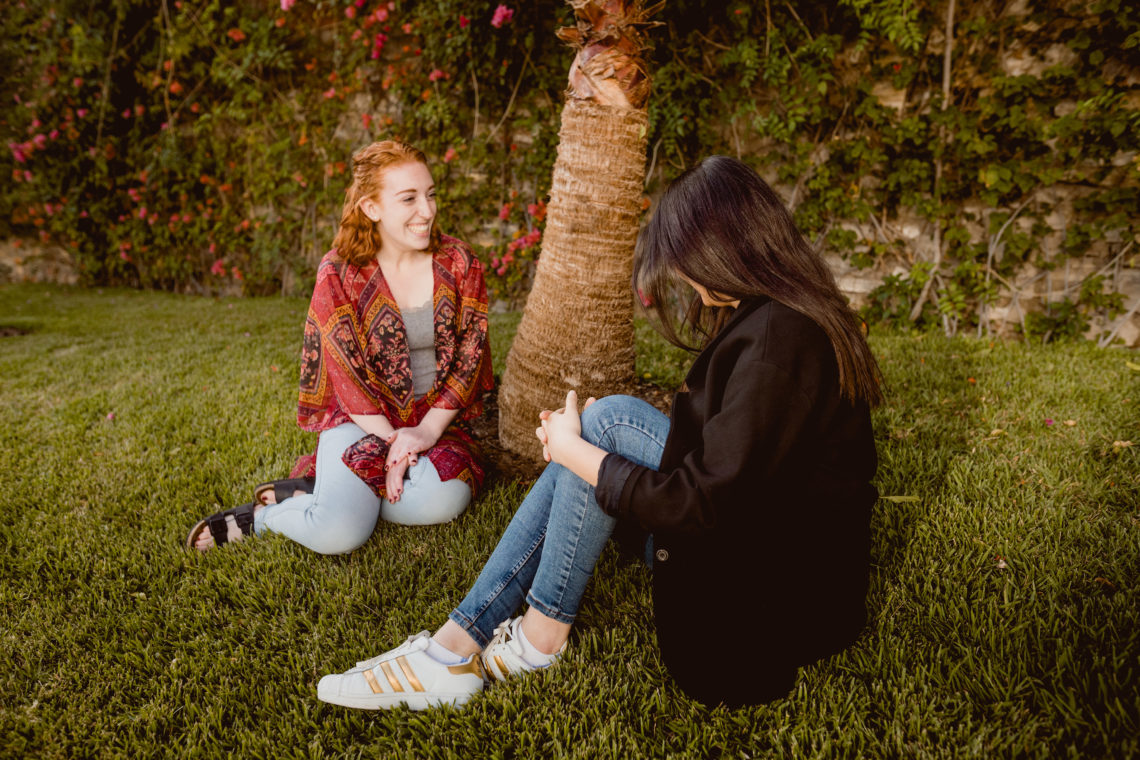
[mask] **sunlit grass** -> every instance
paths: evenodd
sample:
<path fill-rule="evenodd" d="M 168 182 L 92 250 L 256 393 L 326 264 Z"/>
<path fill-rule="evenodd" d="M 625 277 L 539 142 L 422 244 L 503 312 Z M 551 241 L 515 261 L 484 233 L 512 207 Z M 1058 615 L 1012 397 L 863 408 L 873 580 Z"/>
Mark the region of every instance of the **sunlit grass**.
<path fill-rule="evenodd" d="M 456 523 L 426 529 L 381 525 L 367 546 L 345 557 L 320 557 L 282 538 L 257 539 L 200 556 L 181 548 L 187 529 L 205 513 L 248 500 L 253 483 L 282 474 L 314 441 L 293 423 L 304 300 L 216 300 L 147 293 L 13 286 L 0 288 L 0 323 L 30 332 L 0 339 L 0 477 L 8 496 L 0 534 L 0 757 L 430 757 L 544 756 L 598 757 L 1140 757 L 1140 374 L 1125 366 L 1132 355 L 1082 344 L 1044 347 L 917 335 L 872 335 L 888 381 L 888 404 L 875 415 L 880 458 L 870 625 L 854 648 L 803 671 L 793 695 L 770 706 L 740 711 L 709 710 L 683 697 L 663 671 L 653 633 L 648 571 L 608 550 L 603 556 L 564 664 L 539 676 L 495 686 L 462 711 L 367 713 L 326 706 L 315 699 L 316 680 L 440 623 L 471 583 L 525 490 L 517 484 L 498 482 Z M 748 655 L 748 615 L 764 614 L 763 600 L 742 596 L 740 609 L 725 609 L 693 651 L 711 666 L 731 669 L 731 651 Z M 668 386 L 680 382 L 688 359 L 639 331 L 639 373 Z M 491 321 L 498 373 L 518 316 L 501 314 Z M 815 561 L 808 543 L 801 561 Z"/>

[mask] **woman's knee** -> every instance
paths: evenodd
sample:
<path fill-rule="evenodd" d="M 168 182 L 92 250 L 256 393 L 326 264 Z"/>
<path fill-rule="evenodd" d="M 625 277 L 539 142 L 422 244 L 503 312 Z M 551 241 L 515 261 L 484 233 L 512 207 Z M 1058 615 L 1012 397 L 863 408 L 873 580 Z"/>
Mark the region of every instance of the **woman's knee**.
<path fill-rule="evenodd" d="M 632 396 L 622 395 L 610 395 L 597 400 L 583 410 L 580 418 L 583 438 L 596 445 L 609 427 L 613 424 L 618 413 L 629 408 L 630 404 L 640 401 Z"/>
<path fill-rule="evenodd" d="M 464 511 L 471 502 L 472 492 L 468 484 L 458 479 L 441 481 L 436 470 L 426 457 L 420 460 L 410 478 L 406 480 L 404 491 L 398 502 L 382 501 L 381 516 L 385 521 L 406 525 L 428 525 L 445 523 L 454 519 Z"/>

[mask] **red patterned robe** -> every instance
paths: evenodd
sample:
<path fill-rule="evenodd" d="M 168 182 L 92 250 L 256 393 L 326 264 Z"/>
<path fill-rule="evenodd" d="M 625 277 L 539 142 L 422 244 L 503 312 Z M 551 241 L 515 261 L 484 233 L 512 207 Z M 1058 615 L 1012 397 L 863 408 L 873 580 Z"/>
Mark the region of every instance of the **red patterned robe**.
<path fill-rule="evenodd" d="M 307 316 L 302 354 L 298 420 L 301 429 L 320 432 L 351 421 L 349 415 L 383 414 L 395 428 L 415 426 L 432 407 L 462 410 L 437 443 L 425 453 L 444 481 L 459 478 L 476 494 L 484 478 L 478 447 L 462 423 L 482 413 L 482 394 L 494 385 L 487 329 L 487 296 L 482 266 L 464 242 L 443 234 L 438 250 L 433 255 L 433 314 L 437 374 L 431 390 L 418 401 L 414 396 L 406 329 L 398 307 L 376 260 L 360 267 L 349 264 L 333 250 L 323 256 Z M 385 464 L 389 446 L 382 439 L 370 433 L 346 450 L 342 460 L 382 498 L 386 495 Z M 312 476 L 315 470 L 315 453 L 299 458 L 291 476 Z"/>

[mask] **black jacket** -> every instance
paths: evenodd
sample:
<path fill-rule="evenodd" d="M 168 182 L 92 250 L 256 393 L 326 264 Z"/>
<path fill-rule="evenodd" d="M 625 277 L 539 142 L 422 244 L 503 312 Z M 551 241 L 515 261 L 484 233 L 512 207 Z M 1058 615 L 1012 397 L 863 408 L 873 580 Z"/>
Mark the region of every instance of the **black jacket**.
<path fill-rule="evenodd" d="M 653 584 L 656 628 L 664 662 L 683 690 L 706 704 L 755 705 L 787 694 L 793 686 L 797 667 L 839 651 L 851 643 L 865 624 L 865 603 L 869 574 L 869 521 L 877 492 L 870 484 L 877 463 L 867 404 L 853 404 L 840 397 L 836 359 L 827 335 L 812 320 L 769 298 L 744 301 L 723 330 L 698 356 L 673 404 L 672 421 L 658 472 L 611 453 L 603 460 L 596 492 L 601 509 L 620 519 L 633 520 L 654 536 Z"/>

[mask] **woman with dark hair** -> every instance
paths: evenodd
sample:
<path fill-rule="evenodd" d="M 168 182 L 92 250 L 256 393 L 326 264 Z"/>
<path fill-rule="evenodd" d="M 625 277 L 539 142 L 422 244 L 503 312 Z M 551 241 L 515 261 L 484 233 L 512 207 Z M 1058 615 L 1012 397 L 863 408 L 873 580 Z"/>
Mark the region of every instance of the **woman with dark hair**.
<path fill-rule="evenodd" d="M 648 534 L 646 556 L 652 567 L 655 626 L 664 662 L 683 690 L 703 703 L 733 706 L 756 704 L 785 696 L 793 687 L 798 667 L 840 651 L 854 640 L 864 625 L 869 566 L 869 526 L 876 461 L 869 409 L 881 400 L 877 366 L 857 320 L 819 256 L 808 246 L 778 198 L 754 171 L 735 159 L 712 156 L 686 172 L 668 188 L 639 240 L 633 281 L 643 303 L 653 306 L 668 335 L 679 344 L 694 337 L 703 345 L 668 418 L 643 401 L 622 395 L 587 401 L 580 417 L 574 391 L 568 392 L 564 410 L 542 412 L 537 435 L 549 465 L 524 500 L 468 595 L 433 636 L 421 631 L 401 646 L 318 683 L 319 699 L 362 709 L 464 702 L 490 680 L 547 667 L 562 654 L 594 564 L 619 519 Z M 673 327 L 677 286 L 695 291 L 681 330 Z M 511 618 L 525 600 L 529 606 L 524 616 Z"/>
<path fill-rule="evenodd" d="M 331 250 L 321 260 L 305 326 L 297 423 L 304 429 L 320 433 L 317 453 L 300 458 L 290 479 L 262 484 L 255 489 L 255 501 L 208 517 L 192 528 L 186 544 L 201 551 L 263 531 L 279 532 L 313 550 L 324 554 L 349 552 L 367 541 L 379 518 L 402 524 L 433 524 L 452 520 L 467 507 L 484 477 L 474 443 L 460 423 L 482 413 L 481 396 L 493 383 L 487 332 L 487 297 L 482 267 L 464 242 L 441 234 L 436 223 L 435 186 L 423 152 L 398 140 L 373 143 L 353 155 L 353 182 L 347 190 L 339 228 Z"/>

